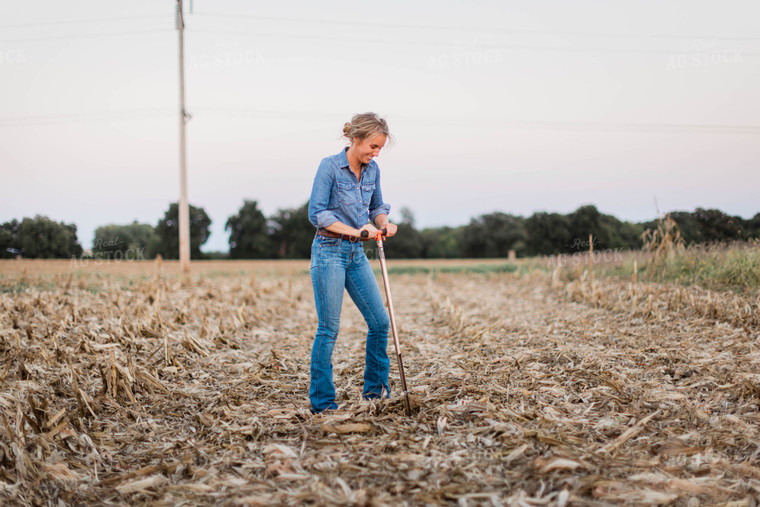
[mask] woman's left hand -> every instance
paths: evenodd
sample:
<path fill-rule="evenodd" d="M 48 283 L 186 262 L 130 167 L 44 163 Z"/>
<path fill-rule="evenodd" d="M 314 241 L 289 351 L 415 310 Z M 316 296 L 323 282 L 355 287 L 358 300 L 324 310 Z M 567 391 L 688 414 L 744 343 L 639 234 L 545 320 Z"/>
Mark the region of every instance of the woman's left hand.
<path fill-rule="evenodd" d="M 395 235 L 397 231 L 397 227 L 396 225 L 391 223 L 387 223 L 384 228 L 385 228 L 387 232 L 386 237 L 391 237 Z"/>

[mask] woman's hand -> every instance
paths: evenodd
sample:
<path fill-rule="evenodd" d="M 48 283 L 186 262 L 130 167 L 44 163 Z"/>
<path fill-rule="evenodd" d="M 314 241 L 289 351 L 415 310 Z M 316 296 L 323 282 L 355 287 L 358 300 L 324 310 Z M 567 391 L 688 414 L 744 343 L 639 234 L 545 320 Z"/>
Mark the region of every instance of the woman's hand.
<path fill-rule="evenodd" d="M 369 223 L 360 228 L 359 232 L 361 235 L 361 231 L 368 230 L 368 237 L 375 238 L 377 234 L 382 228 L 386 229 L 386 237 L 391 237 L 395 235 L 397 231 L 397 225 L 390 223 L 386 223 L 383 227 L 379 228 Z"/>
<path fill-rule="evenodd" d="M 397 232 L 397 226 L 389 222 L 386 214 L 379 214 L 375 219 L 375 223 L 378 229 L 386 229 L 387 234 L 385 235 L 388 237 L 394 236 Z"/>
<path fill-rule="evenodd" d="M 368 237 L 371 238 L 375 238 L 377 234 L 378 230 L 375 226 L 369 223 L 366 223 L 359 231 L 359 236 L 361 236 L 361 231 L 365 231 L 365 229 L 368 233 Z"/>

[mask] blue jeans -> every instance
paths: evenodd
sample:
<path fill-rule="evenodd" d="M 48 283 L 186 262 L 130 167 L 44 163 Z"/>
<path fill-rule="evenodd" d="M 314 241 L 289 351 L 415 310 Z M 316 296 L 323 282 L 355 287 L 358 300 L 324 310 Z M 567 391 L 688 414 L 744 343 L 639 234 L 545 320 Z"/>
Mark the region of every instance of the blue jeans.
<path fill-rule="evenodd" d="M 316 235 L 312 245 L 311 260 L 311 275 L 318 319 L 318 327 L 312 349 L 311 366 L 310 398 L 312 410 L 316 412 L 338 408 L 335 399 L 335 389 L 332 378 L 332 351 L 338 335 L 344 288 L 362 314 L 369 328 L 367 333 L 363 394 L 364 398 L 381 398 L 384 390 L 388 398 L 389 357 L 386 350 L 390 323 L 374 274 L 360 242 L 353 242 L 337 238 L 330 238 Z"/>

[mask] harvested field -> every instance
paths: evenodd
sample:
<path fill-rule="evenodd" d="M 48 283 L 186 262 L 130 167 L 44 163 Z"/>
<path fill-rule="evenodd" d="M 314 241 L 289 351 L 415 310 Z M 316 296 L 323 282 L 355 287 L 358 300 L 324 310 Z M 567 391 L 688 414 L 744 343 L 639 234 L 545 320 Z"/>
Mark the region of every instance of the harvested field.
<path fill-rule="evenodd" d="M 91 266 L 11 261 L 0 263 L 0 497 L 4 503 L 29 505 L 89 504 L 368 505 L 604 505 L 622 503 L 642 505 L 755 505 L 760 496 L 760 354 L 758 348 L 760 296 L 607 279 L 566 281 L 547 273 L 425 274 L 393 276 L 392 284 L 408 382 L 413 393 L 414 416 L 404 416 L 395 361 L 391 360 L 392 399 L 380 402 L 361 401 L 365 324 L 347 299 L 333 361 L 341 410 L 312 416 L 307 400 L 309 356 L 316 323 L 307 264 L 201 263 L 190 280 L 176 274 L 173 263 L 115 263 Z"/>

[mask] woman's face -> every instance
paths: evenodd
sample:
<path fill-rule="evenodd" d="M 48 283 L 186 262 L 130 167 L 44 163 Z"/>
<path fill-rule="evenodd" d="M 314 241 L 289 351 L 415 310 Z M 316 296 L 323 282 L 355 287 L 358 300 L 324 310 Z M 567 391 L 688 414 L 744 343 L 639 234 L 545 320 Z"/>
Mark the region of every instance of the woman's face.
<path fill-rule="evenodd" d="M 362 140 L 354 140 L 353 150 L 361 164 L 368 164 L 373 158 L 378 156 L 380 151 L 385 145 L 387 140 L 387 136 L 383 134 L 377 134 Z"/>

